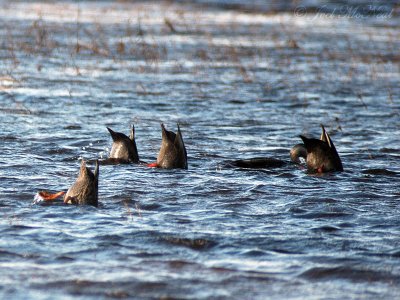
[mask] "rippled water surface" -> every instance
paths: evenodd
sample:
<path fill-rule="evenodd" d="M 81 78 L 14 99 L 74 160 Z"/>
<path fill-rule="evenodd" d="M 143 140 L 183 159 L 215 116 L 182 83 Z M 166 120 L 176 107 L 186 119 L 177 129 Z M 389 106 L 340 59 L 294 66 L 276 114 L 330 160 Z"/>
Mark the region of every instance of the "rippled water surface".
<path fill-rule="evenodd" d="M 1 1 L 0 12 L 0 130 L 1 148 L 0 171 L 0 296 L 5 299 L 48 298 L 142 298 L 227 299 L 400 298 L 400 77 L 399 72 L 400 20 L 396 5 L 385 7 L 382 14 L 367 13 L 359 16 L 322 14 L 315 10 L 294 12 L 295 6 L 272 12 L 253 10 L 216 5 L 163 2 L 27 2 Z M 179 122 L 188 153 L 189 170 L 157 170 L 138 165 L 100 165 L 99 207 L 71 206 L 57 203 L 33 205 L 34 194 L 41 190 L 58 191 L 68 189 L 77 176 L 81 160 L 106 159 L 112 144 L 106 127 L 128 134 L 130 125 L 135 124 L 138 149 L 142 160 L 152 162 L 157 156 L 161 139 L 160 122 L 173 131 Z M 321 122 L 327 128 L 341 156 L 345 172 L 320 176 L 307 175 L 303 168 L 289 163 L 289 148 L 300 142 L 298 134 L 319 137 Z M 248 170 L 227 168 L 224 163 L 232 158 L 273 157 L 288 162 L 283 168 Z"/>

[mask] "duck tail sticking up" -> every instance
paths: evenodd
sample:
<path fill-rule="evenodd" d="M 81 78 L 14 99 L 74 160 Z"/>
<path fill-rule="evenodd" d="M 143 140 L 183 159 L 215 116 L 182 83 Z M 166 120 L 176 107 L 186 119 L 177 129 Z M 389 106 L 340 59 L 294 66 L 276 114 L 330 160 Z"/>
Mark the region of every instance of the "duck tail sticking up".
<path fill-rule="evenodd" d="M 320 139 L 308 138 L 302 135 L 299 136 L 303 141 L 306 152 L 306 157 L 307 167 L 310 172 L 314 172 L 321 173 L 335 171 L 343 171 L 343 168 L 341 160 L 332 140 L 322 124 L 321 124 L 322 132 Z M 291 156 L 292 158 L 292 150 L 293 152 L 293 156 L 295 160 L 300 156 L 299 152 L 302 152 L 301 143 L 300 146 L 296 145 L 291 151 Z"/>
<path fill-rule="evenodd" d="M 151 164 L 148 166 L 155 166 L 160 168 L 169 169 L 179 168 L 184 169 L 188 169 L 186 148 L 185 146 L 180 128 L 178 123 L 178 130 L 176 134 L 172 131 L 168 131 L 163 124 L 161 124 L 162 136 L 162 141 L 159 153 L 157 157 L 157 161 L 155 164 Z"/>
<path fill-rule="evenodd" d="M 320 124 L 322 131 L 321 136 L 321 140 L 326 142 L 331 149 L 332 155 L 334 159 L 337 172 L 338 171 L 343 171 L 343 166 L 339 155 L 334 145 L 332 140 L 331 140 L 330 136 L 325 129 L 323 124 Z"/>
<path fill-rule="evenodd" d="M 97 159 L 94 173 L 87 167 L 85 162 L 86 161 L 82 160 L 78 177 L 76 180 L 66 193 L 64 197 L 64 203 L 70 204 L 83 205 L 87 205 L 98 206 L 98 188 L 99 166 Z"/>
<path fill-rule="evenodd" d="M 114 159 L 120 163 L 139 163 L 139 156 L 135 140 L 135 130 L 133 124 L 130 131 L 130 135 L 129 137 L 122 133 L 116 132 L 111 129 L 112 128 L 107 127 L 107 131 L 108 130 L 113 140 L 112 147 L 109 156 L 110 159 Z"/>
<path fill-rule="evenodd" d="M 187 160 L 187 153 L 185 145 L 183 139 L 179 124 L 177 124 L 177 127 L 178 129 L 174 144 L 177 148 L 179 153 L 178 156 L 180 162 L 178 162 L 184 169 L 188 169 Z"/>

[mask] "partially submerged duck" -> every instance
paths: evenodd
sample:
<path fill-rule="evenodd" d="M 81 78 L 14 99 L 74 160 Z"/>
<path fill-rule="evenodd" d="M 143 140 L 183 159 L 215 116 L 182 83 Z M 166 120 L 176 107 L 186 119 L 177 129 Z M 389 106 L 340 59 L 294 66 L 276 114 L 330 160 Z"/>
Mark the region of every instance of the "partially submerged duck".
<path fill-rule="evenodd" d="M 278 159 L 266 157 L 256 157 L 258 158 L 253 158 L 236 160 L 230 161 L 225 164 L 224 167 L 231 167 L 247 169 L 264 169 L 279 168 L 285 166 L 287 163 L 284 161 Z"/>
<path fill-rule="evenodd" d="M 135 138 L 135 132 L 134 125 L 132 125 L 130 135 L 129 137 L 122 133 L 116 132 L 108 127 L 107 128 L 113 140 L 113 142 L 109 157 L 109 159 L 118 161 L 120 163 L 139 163 L 139 157 L 136 145 Z"/>
<path fill-rule="evenodd" d="M 50 193 L 46 191 L 41 191 L 36 194 L 34 198 L 34 204 L 38 204 L 44 202 L 50 202 L 62 197 L 63 195 L 63 202 L 67 204 L 86 205 L 98 206 L 98 187 L 99 167 L 97 159 L 94 174 L 90 169 L 86 167 L 86 164 L 84 160 L 82 160 L 78 177 L 74 184 L 69 188 L 67 192 L 62 191 L 55 193 Z"/>
<path fill-rule="evenodd" d="M 178 129 L 177 133 L 170 131 L 166 130 L 164 124 L 161 124 L 162 134 L 162 141 L 160 150 L 157 158 L 157 162 L 147 166 L 168 169 L 180 168 L 184 169 L 188 169 L 187 158 L 187 154 L 180 129 L 179 124 L 177 124 Z"/>
<path fill-rule="evenodd" d="M 83 205 L 87 205 L 98 206 L 98 189 L 99 167 L 97 159 L 95 168 L 94 173 L 87 167 L 85 161 L 82 159 L 79 175 L 77 179 L 73 185 L 69 188 L 67 192 L 64 196 L 64 203 L 70 204 Z"/>
<path fill-rule="evenodd" d="M 321 123 L 322 133 L 320 139 L 308 138 L 302 135 L 299 136 L 303 140 L 303 144 L 298 144 L 293 147 L 290 152 L 290 157 L 293 162 L 300 163 L 300 157 L 304 158 L 306 161 L 308 171 L 312 173 L 321 173 L 337 171 L 343 171 L 342 163 L 338 153 L 329 135 L 326 131 L 323 125 Z"/>

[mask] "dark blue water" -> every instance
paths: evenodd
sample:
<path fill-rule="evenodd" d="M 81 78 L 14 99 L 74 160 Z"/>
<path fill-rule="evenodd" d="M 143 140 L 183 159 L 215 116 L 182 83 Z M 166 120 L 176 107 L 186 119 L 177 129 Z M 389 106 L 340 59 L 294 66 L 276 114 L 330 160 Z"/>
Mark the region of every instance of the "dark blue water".
<path fill-rule="evenodd" d="M 0 116 L 1 120 L 0 199 L 0 296 L 6 299 L 104 298 L 265 299 L 394 299 L 400 297 L 400 128 L 399 17 L 394 13 L 386 18 L 373 15 L 359 18 L 309 14 L 296 16 L 293 12 L 269 14 L 187 4 L 110 2 L 16 3 L 3 1 L 0 10 Z M 128 134 L 130 124 L 135 123 L 137 145 L 142 160 L 155 161 L 161 142 L 161 121 L 172 131 L 179 121 L 188 154 L 189 170 L 158 170 L 136 165 L 100 165 L 99 208 L 70 206 L 60 203 L 33 205 L 34 196 L 39 190 L 66 191 L 77 176 L 81 159 L 90 160 L 107 158 L 112 143 L 106 127 Z M 292 164 L 276 169 L 246 170 L 226 168 L 225 161 L 236 158 L 273 157 L 289 162 L 289 149 L 300 141 L 299 134 L 319 137 L 322 122 L 329 132 L 343 161 L 345 172 L 315 176 Z"/>

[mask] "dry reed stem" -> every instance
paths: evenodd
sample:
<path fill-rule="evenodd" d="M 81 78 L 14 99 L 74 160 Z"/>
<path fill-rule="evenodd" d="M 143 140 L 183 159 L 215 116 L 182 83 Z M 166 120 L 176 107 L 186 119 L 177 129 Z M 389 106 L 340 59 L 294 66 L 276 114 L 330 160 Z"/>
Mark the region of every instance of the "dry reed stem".
<path fill-rule="evenodd" d="M 130 221 L 133 221 L 133 215 L 131 211 L 127 201 L 124 201 L 123 203 L 125 208 L 127 212 L 128 218 L 128 220 L 130 216 Z"/>

